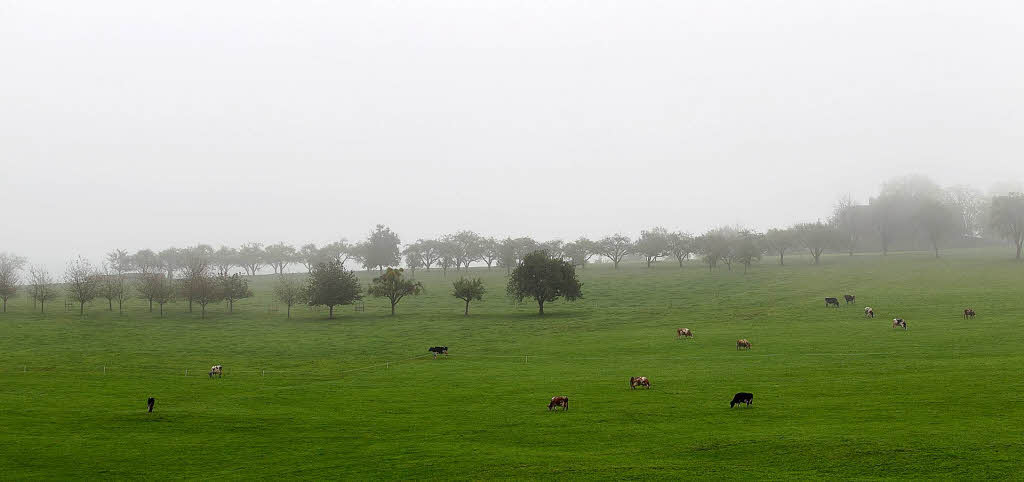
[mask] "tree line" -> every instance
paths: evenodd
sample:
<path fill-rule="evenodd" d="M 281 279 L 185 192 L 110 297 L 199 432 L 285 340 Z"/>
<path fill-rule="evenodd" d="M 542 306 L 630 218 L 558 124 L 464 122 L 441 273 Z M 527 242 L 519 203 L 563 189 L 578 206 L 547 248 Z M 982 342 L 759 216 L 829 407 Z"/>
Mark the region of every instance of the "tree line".
<path fill-rule="evenodd" d="M 190 312 L 196 304 L 204 315 L 207 304 L 225 300 L 231 310 L 235 301 L 251 295 L 245 278 L 268 270 L 281 275 L 294 265 L 302 265 L 309 274 L 321 265 L 343 268 L 350 260 L 385 277 L 387 268 L 407 267 L 414 278 L 417 268 L 459 272 L 473 265 L 501 268 L 509 275 L 532 253 L 541 251 L 574 267 L 585 268 L 595 257 L 609 261 L 617 269 L 623 260 L 637 258 L 649 266 L 667 257 L 682 265 L 687 259 L 700 259 L 711 271 L 723 265 L 730 271 L 735 263 L 743 266 L 744 271 L 767 255 L 777 256 L 780 264 L 784 264 L 786 255 L 804 249 L 816 265 L 824 252 L 880 251 L 885 256 L 890 250 L 928 247 L 939 257 L 940 247 L 971 245 L 1002 240 L 1013 245 L 1020 260 L 1024 246 L 1024 194 L 1014 192 L 986 197 L 977 190 L 962 186 L 942 188 L 924 176 L 909 176 L 890 180 L 864 205 L 842 198 L 827 219 L 759 232 L 741 227 L 717 227 L 698 235 L 655 227 L 642 231 L 637 239 L 618 233 L 594 240 L 582 237 L 572 241 L 551 240 L 542 242 L 526 237 L 497 239 L 466 230 L 432 239 L 419 239 L 406 245 L 388 226 L 377 225 L 362 242 L 350 244 L 345 239 L 319 246 L 310 243 L 297 247 L 286 244 L 245 243 L 237 248 L 199 244 L 188 248 L 144 249 L 131 253 L 120 248 L 109 252 L 100 268 L 79 257 L 70 263 L 59 281 L 40 265 L 28 267 L 26 258 L 0 252 L 0 298 L 5 312 L 8 298 L 16 296 L 22 284 L 40 311 L 63 292 L 83 310 L 85 303 L 97 298 L 106 299 L 110 311 L 116 302 L 119 310 L 132 293 L 160 309 L 174 299 L 187 300 Z"/>

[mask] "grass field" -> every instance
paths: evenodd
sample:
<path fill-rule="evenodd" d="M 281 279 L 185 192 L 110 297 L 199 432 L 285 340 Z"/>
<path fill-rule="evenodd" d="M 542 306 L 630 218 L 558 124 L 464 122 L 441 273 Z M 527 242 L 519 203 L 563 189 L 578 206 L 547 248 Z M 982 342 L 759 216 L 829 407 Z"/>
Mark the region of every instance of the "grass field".
<path fill-rule="evenodd" d="M 283 312 L 268 312 L 272 275 L 253 279 L 255 297 L 236 304 L 234 314 L 216 306 L 204 321 L 177 302 L 162 320 L 135 300 L 123 316 L 106 311 L 106 300 L 94 302 L 83 319 L 54 302 L 42 317 L 25 297 L 14 299 L 0 319 L 0 479 L 166 478 L 682 478 L 1020 478 L 1024 472 L 1023 268 L 1004 250 L 951 252 L 936 261 L 927 253 L 825 257 L 818 267 L 795 255 L 782 267 L 769 258 L 746 274 L 664 262 L 653 267 L 592 265 L 581 271 L 585 300 L 548 305 L 542 318 L 531 303 L 515 306 L 504 296 L 504 270 L 474 269 L 491 292 L 464 317 L 440 271 L 416 272 L 428 293 L 401 302 L 392 318 L 386 301 L 367 298 L 365 313 L 342 307 L 336 320 L 299 306 L 288 321 Z M 827 310 L 823 297 L 855 293 L 858 304 Z M 553 395 L 568 395 L 572 402 L 569 412 L 548 412 L 545 405 Z M 730 409 L 728 402 L 736 391 L 754 392 L 754 405 Z M 649 376 L 653 389 L 629 391 L 630 375 Z M 451 357 L 432 361 L 425 349 L 447 344 Z M 223 379 L 209 380 L 205 374 L 214 363 L 226 366 Z M 969 305 L 979 313 L 973 321 L 961 320 L 960 311 Z M 907 319 L 909 331 L 890 328 L 895 315 Z M 693 329 L 694 340 L 676 340 L 678 327 Z M 737 338 L 750 339 L 753 350 L 736 351 Z M 865 320 L 862 307 L 873 306 L 879 317 Z M 146 414 L 145 399 L 156 397 L 156 412 Z"/>

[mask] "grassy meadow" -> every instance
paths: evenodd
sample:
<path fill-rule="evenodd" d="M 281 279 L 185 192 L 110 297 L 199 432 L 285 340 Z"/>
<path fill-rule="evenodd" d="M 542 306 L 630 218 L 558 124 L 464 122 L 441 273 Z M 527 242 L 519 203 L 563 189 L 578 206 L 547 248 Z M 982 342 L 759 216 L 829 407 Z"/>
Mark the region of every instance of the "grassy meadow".
<path fill-rule="evenodd" d="M 592 265 L 579 271 L 585 298 L 575 303 L 552 302 L 540 318 L 533 303 L 514 304 L 504 296 L 504 269 L 473 268 L 490 292 L 463 317 L 461 301 L 448 295 L 456 273 L 416 270 L 427 294 L 401 301 L 393 318 L 386 300 L 367 298 L 363 313 L 344 306 L 328 321 L 325 312 L 297 306 L 290 321 L 271 298 L 272 274 L 251 280 L 256 296 L 237 303 L 230 314 L 218 303 L 203 320 L 180 302 L 168 306 L 163 320 L 135 299 L 123 315 L 107 311 L 106 300 L 93 301 L 85 316 L 65 312 L 61 301 L 49 305 L 45 316 L 34 312 L 27 296 L 14 297 L 0 320 L 0 479 L 192 478 L 197 479 L 306 478 L 328 479 L 635 478 L 1018 478 L 1024 475 L 1024 302 L 1024 269 L 1006 249 L 946 252 L 939 260 L 926 253 L 824 257 L 820 266 L 810 265 L 807 257 L 789 256 L 785 267 L 768 257 L 744 275 L 741 266 L 710 272 L 696 261 L 681 268 L 666 260 L 649 269 L 640 264 Z M 569 412 L 548 412 L 546 404 L 552 395 L 570 396 Z M 823 297 L 856 294 L 858 303 L 827 309 Z M 728 408 L 733 393 L 754 392 L 753 406 Z M 653 389 L 630 391 L 630 375 L 648 376 Z M 432 360 L 427 347 L 447 344 L 449 359 Z M 213 364 L 224 364 L 225 377 L 211 381 L 205 374 Z M 693 340 L 677 340 L 674 331 L 683 326 L 695 332 Z M 750 339 L 753 350 L 736 351 L 737 338 Z M 907 319 L 909 331 L 890 327 L 896 316 Z M 960 318 L 965 306 L 979 312 L 973 321 Z M 863 306 L 873 306 L 878 318 L 864 319 Z M 155 413 L 145 413 L 148 396 L 156 397 Z"/>

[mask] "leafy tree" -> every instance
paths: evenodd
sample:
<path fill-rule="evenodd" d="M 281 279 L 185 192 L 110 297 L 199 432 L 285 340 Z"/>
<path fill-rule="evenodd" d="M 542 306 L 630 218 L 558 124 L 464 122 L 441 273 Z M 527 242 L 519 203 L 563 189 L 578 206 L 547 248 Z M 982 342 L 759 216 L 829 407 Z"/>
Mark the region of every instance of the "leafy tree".
<path fill-rule="evenodd" d="M 266 246 L 264 250 L 264 258 L 269 266 L 271 266 L 275 274 L 283 274 L 288 265 L 297 259 L 298 253 L 295 248 L 280 241 L 279 243 Z"/>
<path fill-rule="evenodd" d="M 744 265 L 744 273 L 746 273 L 753 262 L 759 261 L 765 252 L 763 235 L 752 231 L 741 231 L 733 243 L 734 244 L 733 251 L 735 260 Z"/>
<path fill-rule="evenodd" d="M 551 240 L 539 244 L 537 249 L 547 252 L 550 257 L 556 259 L 564 259 L 565 255 L 564 250 L 564 243 L 560 240 Z"/>
<path fill-rule="evenodd" d="M 41 266 L 35 266 L 30 269 L 29 289 L 33 300 L 39 303 L 41 313 L 45 313 L 45 302 L 57 299 L 58 293 L 54 286 L 54 280 L 47 270 Z"/>
<path fill-rule="evenodd" d="M 619 264 L 623 258 L 633 252 L 634 246 L 629 237 L 620 234 L 616 234 L 601 239 L 598 243 L 598 250 L 600 254 L 612 260 L 614 268 L 617 269 Z"/>
<path fill-rule="evenodd" d="M 149 249 L 138 250 L 133 256 L 132 254 L 131 264 L 139 273 L 146 274 L 160 271 L 162 268 L 161 262 L 156 253 Z"/>
<path fill-rule="evenodd" d="M 242 245 L 238 250 L 238 260 L 239 264 L 249 276 L 255 276 L 265 264 L 265 254 L 262 243 L 251 242 Z"/>
<path fill-rule="evenodd" d="M 158 304 L 159 308 L 159 315 L 162 319 L 164 315 L 164 306 L 168 303 L 174 301 L 175 293 L 175 288 L 171 280 L 167 279 L 161 274 L 156 274 L 152 279 L 154 284 L 151 292 L 152 294 L 152 300 Z"/>
<path fill-rule="evenodd" d="M 229 313 L 233 313 L 233 302 L 253 296 L 253 292 L 248 288 L 248 281 L 237 273 L 230 276 L 220 275 L 218 281 L 222 291 L 223 299 L 228 302 L 229 308 Z"/>
<path fill-rule="evenodd" d="M 719 261 L 724 261 L 731 270 L 733 243 L 736 233 L 734 229 L 726 227 L 721 227 L 709 231 L 697 238 L 694 243 L 695 251 L 699 253 L 703 262 L 707 264 L 710 271 L 717 267 Z"/>
<path fill-rule="evenodd" d="M 80 304 L 80 315 L 84 315 L 84 304 L 93 300 L 97 296 L 100 285 L 100 277 L 91 263 L 80 255 L 77 259 L 69 263 L 65 272 L 65 289 L 69 297 Z"/>
<path fill-rule="evenodd" d="M 537 300 L 540 315 L 544 315 L 544 303 L 554 301 L 561 297 L 571 301 L 582 298 L 582 285 L 576 276 L 574 267 L 568 262 L 558 259 L 553 259 L 545 251 L 536 251 L 527 255 L 523 260 L 513 271 L 508 281 L 507 294 L 519 302 L 528 297 Z"/>
<path fill-rule="evenodd" d="M 182 266 L 185 256 L 185 250 L 172 247 L 160 251 L 157 255 L 157 259 L 160 265 L 160 269 L 167 273 L 167 279 L 173 279 L 175 271 L 179 270 Z"/>
<path fill-rule="evenodd" d="M 3 312 L 6 312 L 7 303 L 9 298 L 17 295 L 19 280 L 19 273 L 23 268 L 26 262 L 25 258 L 11 254 L 4 253 L 0 253 L 0 297 L 3 303 Z"/>
<path fill-rule="evenodd" d="M 414 244 L 407 246 L 402 252 L 405 258 L 405 264 L 409 267 L 411 276 L 415 278 L 415 269 L 422 267 L 425 265 L 422 249 L 422 245 L 418 243 L 414 243 Z"/>
<path fill-rule="evenodd" d="M 829 225 L 833 227 L 837 230 L 837 239 L 841 244 L 847 248 L 849 256 L 853 256 L 861 233 L 862 216 L 858 213 L 865 212 L 865 206 L 857 205 L 850 196 L 845 196 L 838 201 L 834 207 L 832 216 L 829 221 Z"/>
<path fill-rule="evenodd" d="M 290 319 L 290 311 L 293 305 L 303 302 L 303 291 L 301 285 L 285 277 L 280 277 L 274 287 L 274 295 L 275 299 L 282 303 L 286 304 L 287 308 L 287 318 Z"/>
<path fill-rule="evenodd" d="M 391 304 L 391 314 L 395 315 L 395 307 L 402 298 L 408 295 L 418 296 L 423 290 L 422 283 L 404 279 L 403 269 L 397 269 L 389 268 L 381 276 L 374 278 L 367 293 L 376 297 L 385 297 L 389 299 Z"/>
<path fill-rule="evenodd" d="M 457 267 L 461 253 L 461 249 L 456 241 L 450 234 L 439 240 L 438 246 L 438 263 L 442 270 L 445 277 L 449 268 Z"/>
<path fill-rule="evenodd" d="M 318 263 L 321 262 L 321 251 L 313 242 L 302 246 L 297 253 L 297 258 L 302 265 L 309 271 Z"/>
<path fill-rule="evenodd" d="M 487 264 L 487 270 L 491 270 L 492 266 L 501 258 L 501 246 L 499 241 L 492 237 L 488 237 L 481 240 L 480 260 Z"/>
<path fill-rule="evenodd" d="M 819 264 L 820 257 L 826 249 L 836 246 L 838 239 L 837 232 L 832 228 L 820 222 L 798 224 L 793 228 L 800 245 L 808 249 L 813 259 L 813 264 Z"/>
<path fill-rule="evenodd" d="M 202 290 L 202 295 L 207 298 L 212 297 L 212 293 L 209 288 L 214 282 L 210 273 L 210 258 L 204 254 L 202 250 L 189 251 L 181 269 L 181 278 L 179 281 L 179 288 L 181 295 L 188 303 L 188 312 L 192 312 L 193 304 Z"/>
<path fill-rule="evenodd" d="M 506 268 L 506 274 L 510 274 L 512 269 L 516 266 L 518 261 L 516 252 L 517 248 L 515 240 L 511 238 L 506 238 L 500 242 L 499 249 L 498 265 Z"/>
<path fill-rule="evenodd" d="M 218 302 L 225 299 L 225 293 L 224 288 L 219 279 L 208 272 L 204 272 L 200 275 L 188 280 L 191 286 L 189 292 L 192 301 L 200 305 L 201 309 L 201 318 L 205 320 L 205 312 L 208 304 Z"/>
<path fill-rule="evenodd" d="M 471 263 L 477 261 L 482 257 L 483 247 L 483 238 L 474 232 L 463 230 L 450 237 L 457 248 L 456 267 L 457 272 L 463 266 L 468 269 Z"/>
<path fill-rule="evenodd" d="M 362 299 L 361 287 L 354 273 L 345 269 L 337 259 L 333 259 L 327 262 L 319 263 L 311 270 L 302 296 L 310 306 L 327 306 L 329 310 L 329 319 L 333 319 L 334 306 L 350 304 L 357 300 Z"/>
<path fill-rule="evenodd" d="M 648 269 L 651 263 L 668 254 L 669 250 L 669 234 L 665 228 L 661 227 L 656 227 L 650 230 L 642 231 L 640 237 L 635 244 L 635 252 L 645 257 Z"/>
<path fill-rule="evenodd" d="M 313 266 L 322 262 L 326 262 L 332 259 L 336 260 L 343 266 L 347 261 L 356 257 L 356 247 L 348 243 L 346 239 L 343 238 L 338 241 L 330 243 L 320 249 L 320 255 L 313 264 Z"/>
<path fill-rule="evenodd" d="M 926 202 L 919 210 L 916 217 L 917 222 L 927 236 L 932 246 L 936 258 L 939 258 L 939 242 L 958 231 L 960 227 L 955 212 L 952 207 L 936 200 Z"/>
<path fill-rule="evenodd" d="M 784 258 L 786 251 L 796 248 L 799 244 L 796 234 L 792 229 L 784 229 L 772 228 L 765 233 L 764 238 L 768 251 L 776 252 L 779 256 L 779 264 L 784 266 Z"/>
<path fill-rule="evenodd" d="M 465 301 L 465 315 L 468 316 L 469 312 L 469 305 L 472 300 L 481 300 L 486 291 L 481 278 L 468 279 L 463 277 L 453 283 L 453 289 L 452 296 Z"/>
<path fill-rule="evenodd" d="M 368 270 L 378 267 L 382 272 L 385 267 L 398 266 L 400 259 L 400 252 L 399 245 L 401 244 L 400 237 L 384 225 L 378 224 L 367 240 L 359 245 L 359 257 L 361 258 L 363 266 Z"/>
<path fill-rule="evenodd" d="M 221 246 L 218 250 L 213 253 L 211 257 L 211 264 L 216 270 L 216 274 L 221 277 L 229 276 L 231 271 L 234 267 L 239 266 L 239 253 L 237 249 Z"/>
<path fill-rule="evenodd" d="M 693 237 L 686 233 L 676 232 L 667 234 L 667 252 L 677 259 L 680 268 L 684 267 L 682 262 L 690 257 L 694 250 L 694 241 Z"/>
<path fill-rule="evenodd" d="M 128 273 L 134 268 L 133 263 L 133 257 L 129 254 L 127 250 L 119 249 L 115 249 L 107 254 L 107 263 L 110 269 L 119 274 Z"/>
<path fill-rule="evenodd" d="M 995 196 L 992 201 L 990 222 L 993 230 L 1016 247 L 1016 259 L 1020 261 L 1024 242 L 1024 194 L 1018 193 L 1011 193 L 1007 195 Z"/>

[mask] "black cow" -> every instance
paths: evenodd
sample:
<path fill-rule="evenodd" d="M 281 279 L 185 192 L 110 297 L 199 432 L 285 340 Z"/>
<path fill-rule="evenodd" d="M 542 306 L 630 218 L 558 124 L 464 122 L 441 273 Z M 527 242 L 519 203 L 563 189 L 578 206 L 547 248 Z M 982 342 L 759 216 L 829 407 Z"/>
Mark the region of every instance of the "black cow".
<path fill-rule="evenodd" d="M 753 394 L 745 392 L 740 392 L 735 395 L 730 403 L 730 408 L 734 408 L 734 405 L 741 404 L 745 403 L 748 406 L 752 404 Z"/>
<path fill-rule="evenodd" d="M 448 346 L 436 346 L 428 349 L 428 352 L 433 352 L 433 358 L 436 359 L 439 354 L 443 354 L 447 358 Z"/>
<path fill-rule="evenodd" d="M 833 305 L 838 308 L 840 305 L 837 298 L 831 297 L 826 297 L 825 299 L 826 307 L 832 306 Z"/>
<path fill-rule="evenodd" d="M 854 295 L 850 295 L 846 294 L 848 295 L 844 295 L 844 298 L 847 304 L 855 302 L 855 297 Z"/>
<path fill-rule="evenodd" d="M 148 412 L 152 413 L 154 408 L 155 402 L 155 398 L 151 397 L 149 397 L 147 401 L 148 411 Z"/>

